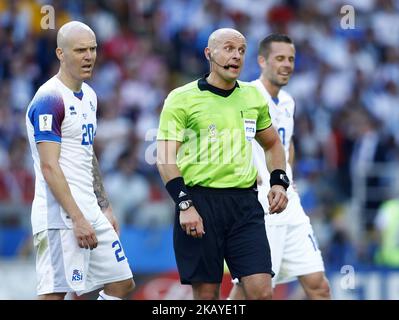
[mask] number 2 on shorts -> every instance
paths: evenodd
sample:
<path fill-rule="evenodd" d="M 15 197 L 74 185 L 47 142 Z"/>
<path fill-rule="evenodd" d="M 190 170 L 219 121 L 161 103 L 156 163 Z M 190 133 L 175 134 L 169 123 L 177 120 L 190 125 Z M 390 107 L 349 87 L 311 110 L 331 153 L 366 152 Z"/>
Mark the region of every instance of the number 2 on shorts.
<path fill-rule="evenodd" d="M 123 254 L 121 246 L 119 241 L 117 240 L 112 243 L 112 248 L 118 247 L 117 248 L 115 251 L 115 255 L 118 262 L 123 261 L 125 258 L 124 254 Z"/>

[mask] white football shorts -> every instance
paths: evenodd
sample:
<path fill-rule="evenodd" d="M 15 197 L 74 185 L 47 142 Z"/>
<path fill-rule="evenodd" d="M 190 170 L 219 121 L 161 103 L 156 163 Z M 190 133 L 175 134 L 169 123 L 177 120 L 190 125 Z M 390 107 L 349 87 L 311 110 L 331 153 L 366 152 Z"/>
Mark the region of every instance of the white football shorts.
<path fill-rule="evenodd" d="M 101 288 L 105 284 L 129 279 L 133 277 L 127 258 L 124 253 L 119 237 L 108 220 L 104 215 L 100 215 L 100 217 L 93 225 L 99 245 L 93 250 L 81 248 L 78 245 L 77 240 L 72 229 L 51 229 L 40 232 L 34 235 L 34 244 L 36 252 L 37 291 L 38 295 L 53 293 L 70 292 L 75 292 L 79 295 Z"/>
<path fill-rule="evenodd" d="M 321 253 L 318 247 L 310 221 L 293 225 L 266 225 L 267 236 L 271 250 L 272 268 L 275 275 L 272 279 L 273 287 L 277 284 L 284 283 L 296 280 L 298 276 L 306 275 L 317 272 L 324 272 L 324 265 Z"/>

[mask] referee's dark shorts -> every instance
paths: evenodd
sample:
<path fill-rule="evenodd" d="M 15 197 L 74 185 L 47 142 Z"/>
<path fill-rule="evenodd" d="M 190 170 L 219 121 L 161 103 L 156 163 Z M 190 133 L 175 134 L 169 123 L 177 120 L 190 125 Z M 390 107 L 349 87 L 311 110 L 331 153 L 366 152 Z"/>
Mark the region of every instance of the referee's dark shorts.
<path fill-rule="evenodd" d="M 205 232 L 202 238 L 195 238 L 187 235 L 180 226 L 178 207 L 176 211 L 174 229 L 174 249 L 181 284 L 206 283 L 221 283 L 224 270 L 224 258 L 233 279 L 259 273 L 268 273 L 272 275 L 270 250 L 266 234 L 263 208 L 259 202 L 254 187 L 244 189 L 234 188 L 220 189 L 196 186 L 187 187 L 196 209 L 202 218 Z"/>

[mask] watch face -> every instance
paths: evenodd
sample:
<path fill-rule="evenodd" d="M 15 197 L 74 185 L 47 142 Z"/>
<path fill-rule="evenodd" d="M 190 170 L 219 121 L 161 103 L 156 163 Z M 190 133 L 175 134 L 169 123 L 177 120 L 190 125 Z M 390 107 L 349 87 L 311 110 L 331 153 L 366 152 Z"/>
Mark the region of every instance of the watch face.
<path fill-rule="evenodd" d="M 186 210 L 188 208 L 189 204 L 187 201 L 183 201 L 179 204 L 179 208 L 182 210 Z"/>
<path fill-rule="evenodd" d="M 180 202 L 179 205 L 178 204 L 180 210 L 183 211 L 187 210 L 191 205 L 193 203 L 189 200 L 187 200 Z"/>

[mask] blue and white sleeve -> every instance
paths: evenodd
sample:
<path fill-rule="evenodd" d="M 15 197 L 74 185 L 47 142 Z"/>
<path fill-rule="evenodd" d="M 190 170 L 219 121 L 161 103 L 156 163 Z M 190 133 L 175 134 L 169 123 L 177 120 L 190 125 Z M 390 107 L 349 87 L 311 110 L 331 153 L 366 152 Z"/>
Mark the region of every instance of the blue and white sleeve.
<path fill-rule="evenodd" d="M 45 94 L 35 98 L 30 107 L 28 115 L 31 122 L 34 128 L 35 143 L 46 141 L 61 143 L 62 132 L 61 131 L 61 126 L 65 116 L 64 104 L 61 96 L 55 95 Z"/>

